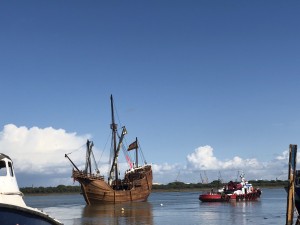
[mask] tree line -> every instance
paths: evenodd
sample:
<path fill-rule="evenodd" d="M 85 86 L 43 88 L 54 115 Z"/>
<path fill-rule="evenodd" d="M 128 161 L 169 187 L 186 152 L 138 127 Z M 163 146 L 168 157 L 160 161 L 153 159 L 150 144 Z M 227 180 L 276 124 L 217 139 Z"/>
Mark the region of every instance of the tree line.
<path fill-rule="evenodd" d="M 153 185 L 153 190 L 170 190 L 189 189 L 205 189 L 218 188 L 222 188 L 227 183 L 223 183 L 219 181 L 221 180 L 215 180 L 210 183 L 186 183 L 177 181 L 163 185 L 164 184 L 157 184 Z M 264 180 L 249 180 L 248 182 L 252 184 L 255 187 L 271 187 L 269 188 L 276 187 L 283 187 L 288 186 L 288 181 L 278 180 L 270 180 L 272 181 Z"/>
<path fill-rule="evenodd" d="M 177 181 L 166 184 L 153 184 L 152 189 L 155 190 L 167 190 L 171 191 L 174 190 L 180 190 L 187 189 L 185 190 L 198 189 L 203 189 L 220 188 L 224 186 L 226 184 L 221 183 L 219 180 L 215 180 L 210 183 L 186 183 Z M 24 193 L 25 194 L 36 194 L 57 193 L 79 193 L 81 192 L 81 188 L 78 184 L 78 186 L 73 186 L 59 185 L 55 187 L 26 187 L 20 188 L 20 191 Z M 251 180 L 247 182 L 251 183 L 254 187 L 283 187 L 288 186 L 288 182 L 286 179 L 285 181 L 281 180 L 273 180 L 269 181 L 265 180 Z"/>
<path fill-rule="evenodd" d="M 68 185 L 70 186 L 63 185 L 59 185 L 55 187 L 26 187 L 20 188 L 20 191 L 25 194 L 36 194 L 53 193 L 78 193 L 81 191 L 81 187 L 79 186 L 74 186 Z"/>

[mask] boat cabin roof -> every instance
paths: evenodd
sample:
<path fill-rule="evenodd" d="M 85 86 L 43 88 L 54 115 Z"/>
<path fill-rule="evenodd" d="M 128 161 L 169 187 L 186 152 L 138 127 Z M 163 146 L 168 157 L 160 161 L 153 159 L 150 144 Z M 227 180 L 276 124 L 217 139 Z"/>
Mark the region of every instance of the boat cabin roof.
<path fill-rule="evenodd" d="M 0 153 L 0 160 L 5 159 L 3 158 L 7 158 L 11 161 L 12 161 L 10 157 L 2 153 Z"/>

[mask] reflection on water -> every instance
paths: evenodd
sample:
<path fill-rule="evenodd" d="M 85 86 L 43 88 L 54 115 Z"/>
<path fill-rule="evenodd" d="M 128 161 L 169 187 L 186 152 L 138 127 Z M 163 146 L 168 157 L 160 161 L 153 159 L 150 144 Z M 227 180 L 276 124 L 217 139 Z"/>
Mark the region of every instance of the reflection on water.
<path fill-rule="evenodd" d="M 90 206 L 86 206 L 83 198 L 80 194 L 60 195 L 30 196 L 25 197 L 26 202 L 29 206 L 40 208 L 58 219 L 66 225 L 127 225 L 163 225 L 170 224 L 174 225 L 191 224 L 207 224 L 214 225 L 225 224 L 240 225 L 257 224 L 261 225 L 278 224 L 284 224 L 286 217 L 286 192 L 282 189 L 265 189 L 261 199 L 257 201 L 231 201 L 229 202 L 203 203 L 198 200 L 199 192 L 155 192 L 150 195 L 147 202 L 119 204 L 111 204 Z"/>
<path fill-rule="evenodd" d="M 259 218 L 257 217 L 261 215 L 262 210 L 261 207 L 262 205 L 260 200 L 256 201 L 238 201 L 232 200 L 228 202 L 201 202 L 200 205 L 202 213 L 198 217 L 199 220 L 205 220 L 209 224 L 218 224 L 219 221 L 223 221 L 225 224 L 263 224 Z M 257 223 L 258 219 L 259 219 L 260 223 Z M 268 223 L 269 221 L 265 221 Z"/>
<path fill-rule="evenodd" d="M 82 224 L 87 225 L 112 224 L 114 225 L 125 224 L 145 224 L 149 225 L 153 224 L 153 220 L 152 205 L 148 202 L 137 202 L 137 203 L 113 204 L 105 204 L 101 205 L 85 206 L 82 211 Z"/>
<path fill-rule="evenodd" d="M 232 223 L 237 224 L 237 223 L 246 224 L 255 224 L 257 219 L 255 218 L 260 214 L 256 212 L 262 211 L 261 210 L 261 201 L 259 200 L 255 201 L 230 201 L 230 206 L 231 204 L 230 210 L 228 214 L 230 215 L 229 219 Z"/>

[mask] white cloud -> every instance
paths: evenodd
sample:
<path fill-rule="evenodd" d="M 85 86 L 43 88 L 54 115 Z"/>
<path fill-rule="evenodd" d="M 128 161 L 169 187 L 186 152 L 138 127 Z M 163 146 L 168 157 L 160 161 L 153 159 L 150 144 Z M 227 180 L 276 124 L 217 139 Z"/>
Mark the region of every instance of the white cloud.
<path fill-rule="evenodd" d="M 164 174 L 170 172 L 176 171 L 176 170 L 178 167 L 177 163 L 172 165 L 167 163 L 162 163 L 164 164 L 154 164 L 152 165 L 152 169 L 154 174 Z"/>
<path fill-rule="evenodd" d="M 165 184 L 166 183 L 173 182 L 178 179 L 179 179 L 179 176 L 182 169 L 184 169 L 181 165 L 177 164 L 170 164 L 166 162 L 165 163 L 159 164 L 154 164 L 152 165 L 153 177 L 153 182 L 156 183 L 161 183 Z"/>
<path fill-rule="evenodd" d="M 239 156 L 235 156 L 231 159 L 221 160 L 214 156 L 214 149 L 210 146 L 204 146 L 196 149 L 191 153 L 187 155 L 187 168 L 197 173 L 197 171 L 209 171 L 210 175 L 215 174 L 214 179 L 217 179 L 218 175 L 218 171 L 222 171 L 221 172 L 225 179 L 233 179 L 236 175 L 237 171 L 244 171 L 248 179 L 266 179 L 270 180 L 278 178 L 283 180 L 287 179 L 288 152 L 284 151 L 282 155 L 278 156 L 271 160 L 266 162 L 260 161 L 256 158 L 243 158 Z"/>
<path fill-rule="evenodd" d="M 187 159 L 188 167 L 189 168 L 197 170 L 212 170 L 233 169 L 237 169 L 250 168 L 259 169 L 263 167 L 263 166 L 257 159 L 253 158 L 248 159 L 244 159 L 238 156 L 236 156 L 229 160 L 219 160 L 214 156 L 212 147 L 207 145 L 207 146 L 200 147 L 196 149 L 193 153 L 187 155 Z"/>
<path fill-rule="evenodd" d="M 216 157 L 213 156 L 213 148 L 210 146 L 203 146 L 205 147 L 200 147 L 198 148 L 192 153 L 188 155 L 187 154 L 188 165 L 196 169 L 201 169 L 199 170 L 206 169 L 217 169 L 220 167 L 219 162 Z"/>
<path fill-rule="evenodd" d="M 47 175 L 52 174 L 60 174 L 68 172 L 70 173 L 71 167 L 69 163 L 64 156 L 64 154 L 75 150 L 82 146 L 91 135 L 84 135 L 80 136 L 75 133 L 69 133 L 62 129 L 55 129 L 51 127 L 43 128 L 34 127 L 30 128 L 24 127 L 18 127 L 13 124 L 6 124 L 3 130 L 0 134 L 0 146 L 1 152 L 10 156 L 13 160 L 15 169 L 18 177 L 18 173 L 34 174 L 39 173 Z M 73 160 L 82 161 L 78 156 Z"/>
<path fill-rule="evenodd" d="M 285 151 L 280 155 L 276 157 L 276 159 L 281 160 L 288 160 L 289 156 L 289 151 L 285 150 L 287 151 Z"/>

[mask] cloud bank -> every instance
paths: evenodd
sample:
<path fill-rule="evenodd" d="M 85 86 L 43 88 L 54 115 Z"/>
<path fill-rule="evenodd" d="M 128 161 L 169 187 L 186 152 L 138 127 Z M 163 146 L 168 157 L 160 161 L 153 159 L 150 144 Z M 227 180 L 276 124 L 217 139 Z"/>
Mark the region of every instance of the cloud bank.
<path fill-rule="evenodd" d="M 71 172 L 72 167 L 63 154 L 79 150 L 81 147 L 83 151 L 79 151 L 71 156 L 72 160 L 78 165 L 84 165 L 84 154 L 86 140 L 91 138 L 90 134 L 80 135 L 76 133 L 70 133 L 62 129 L 56 129 L 51 127 L 43 128 L 34 127 L 28 128 L 23 126 L 19 127 L 13 124 L 6 124 L 0 134 L 0 146 L 1 152 L 10 156 L 13 160 L 16 173 L 20 187 L 29 186 L 55 186 L 61 184 L 72 185 Z M 288 155 L 288 151 L 284 151 L 273 159 L 267 162 L 260 161 L 256 158 L 243 158 L 240 156 L 235 156 L 231 159 L 221 160 L 215 156 L 214 150 L 210 145 L 200 147 L 186 155 L 186 163 L 167 163 L 157 164 L 154 162 L 153 166 L 154 182 L 161 183 L 168 183 L 177 180 L 184 182 L 189 182 L 196 183 L 200 182 L 200 175 L 201 171 L 206 171 L 210 182 L 218 177 L 219 171 L 221 171 L 224 180 L 234 179 L 237 171 L 244 171 L 248 179 L 266 179 L 270 180 L 278 178 L 283 180 L 287 179 Z M 99 168 L 102 174 L 107 175 L 108 165 L 104 164 Z M 107 160 L 108 156 L 104 156 L 103 161 Z M 120 165 L 122 168 L 126 166 L 125 163 Z M 96 146 L 93 150 L 97 151 Z"/>
<path fill-rule="evenodd" d="M 281 154 L 266 162 L 261 161 L 256 158 L 243 158 L 240 156 L 235 156 L 230 159 L 222 160 L 217 158 L 214 154 L 214 150 L 211 146 L 207 145 L 196 148 L 193 152 L 192 152 L 186 156 L 186 164 L 173 164 L 165 163 L 158 165 L 153 165 L 154 180 L 159 183 L 163 183 L 174 182 L 175 180 L 190 183 L 198 183 L 206 180 L 206 177 L 209 183 L 214 180 L 221 179 L 226 182 L 239 179 L 238 175 L 243 171 L 246 175 L 246 179 L 251 180 L 261 179 L 268 180 L 276 180 L 274 179 L 286 180 L 288 175 L 288 151 L 283 151 Z"/>
<path fill-rule="evenodd" d="M 237 156 L 236 156 L 229 160 L 225 161 L 218 160 L 213 154 L 213 148 L 210 146 L 204 146 L 198 148 L 192 153 L 187 155 L 187 157 L 188 167 L 193 169 L 200 170 L 214 170 L 235 169 L 240 169 L 244 168 L 255 169 L 262 169 L 263 167 L 259 161 L 255 158 L 247 159 L 242 159 L 241 157 Z"/>
<path fill-rule="evenodd" d="M 244 171 L 248 175 L 248 179 L 267 179 L 269 180 L 280 179 L 284 180 L 287 179 L 288 151 L 284 151 L 282 154 L 267 162 L 260 161 L 256 158 L 243 158 L 239 156 L 235 156 L 231 159 L 223 160 L 217 159 L 214 155 L 214 149 L 210 146 L 207 145 L 196 149 L 192 153 L 187 155 L 187 166 L 188 170 L 199 171 L 209 171 L 218 174 L 217 172 L 220 171 L 226 175 L 228 179 L 232 178 L 232 171 Z"/>
<path fill-rule="evenodd" d="M 34 184 L 35 176 L 45 177 L 43 178 L 49 177 L 53 180 L 61 179 L 66 173 L 70 173 L 68 176 L 70 179 L 71 167 L 65 159 L 64 154 L 75 150 L 82 146 L 91 135 L 84 135 L 80 136 L 75 133 L 69 133 L 62 129 L 55 129 L 51 127 L 43 128 L 33 127 L 29 129 L 23 126 L 22 127 L 18 127 L 12 124 L 4 125 L 4 130 L 0 133 L 0 146 L 1 152 L 10 156 L 13 160 L 18 180 L 20 185 L 30 182 L 31 178 Z M 22 176 L 27 177 L 28 182 L 22 181 Z M 81 161 L 78 157 L 74 160 Z"/>

